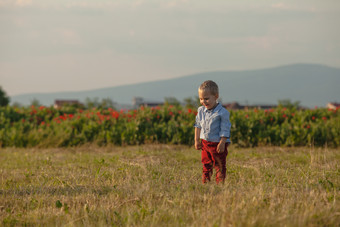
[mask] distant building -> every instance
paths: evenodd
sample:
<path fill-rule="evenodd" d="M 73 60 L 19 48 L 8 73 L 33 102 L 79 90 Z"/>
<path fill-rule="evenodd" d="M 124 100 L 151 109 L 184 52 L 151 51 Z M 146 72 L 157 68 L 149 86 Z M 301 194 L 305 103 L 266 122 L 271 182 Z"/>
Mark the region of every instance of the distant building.
<path fill-rule="evenodd" d="M 241 105 L 237 102 L 233 102 L 231 103 L 223 104 L 224 107 L 229 110 L 241 110 L 246 109 L 244 110 L 251 109 L 270 109 L 278 107 L 275 105 Z"/>
<path fill-rule="evenodd" d="M 340 108 L 340 103 L 331 102 L 333 103 L 328 103 L 327 106 L 328 110 L 329 109 L 335 110 Z"/>
<path fill-rule="evenodd" d="M 224 107 L 229 110 L 235 110 L 244 109 L 244 106 L 238 105 L 240 104 L 236 102 L 232 102 L 232 103 L 223 104 Z"/>
<path fill-rule="evenodd" d="M 77 100 L 55 100 L 54 107 L 55 108 L 61 108 L 63 106 L 70 106 L 74 105 L 81 106 L 83 105 Z"/>
<path fill-rule="evenodd" d="M 162 105 L 164 105 L 164 102 L 148 101 L 144 100 L 142 97 L 134 97 L 133 100 L 133 105 L 136 109 L 137 108 L 141 106 L 150 107 L 154 107 Z"/>

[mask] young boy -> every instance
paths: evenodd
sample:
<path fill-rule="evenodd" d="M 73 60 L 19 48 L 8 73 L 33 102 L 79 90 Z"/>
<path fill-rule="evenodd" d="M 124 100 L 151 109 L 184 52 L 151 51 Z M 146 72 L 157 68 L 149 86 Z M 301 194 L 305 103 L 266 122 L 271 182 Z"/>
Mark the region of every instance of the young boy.
<path fill-rule="evenodd" d="M 195 126 L 195 148 L 202 151 L 201 157 L 203 165 L 202 183 L 205 183 L 210 180 L 213 172 L 214 167 L 216 171 L 216 183 L 224 182 L 226 175 L 226 159 L 228 152 L 227 148 L 230 141 L 230 130 L 231 124 L 229 120 L 229 113 L 221 104 L 217 102 L 219 95 L 218 87 L 216 83 L 210 80 L 208 80 L 201 84 L 198 90 L 199 98 L 202 105 L 198 108 L 198 112 L 196 116 Z"/>

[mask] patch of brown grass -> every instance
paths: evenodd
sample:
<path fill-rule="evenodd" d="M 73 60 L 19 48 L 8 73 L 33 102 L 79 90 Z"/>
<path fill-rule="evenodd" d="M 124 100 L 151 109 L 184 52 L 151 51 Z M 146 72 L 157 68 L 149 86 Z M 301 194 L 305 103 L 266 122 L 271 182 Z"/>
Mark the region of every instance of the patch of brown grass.
<path fill-rule="evenodd" d="M 217 185 L 213 182 L 202 186 L 200 181 L 201 171 L 200 152 L 184 146 L 154 145 L 128 147 L 98 147 L 94 146 L 74 148 L 42 149 L 24 149 L 8 148 L 0 150 L 0 224 L 7 226 L 18 225 L 115 226 L 325 226 L 340 226 L 340 171 L 339 167 L 340 151 L 332 149 L 260 147 L 256 148 L 240 149 L 231 147 L 227 162 L 227 179 L 225 185 Z"/>

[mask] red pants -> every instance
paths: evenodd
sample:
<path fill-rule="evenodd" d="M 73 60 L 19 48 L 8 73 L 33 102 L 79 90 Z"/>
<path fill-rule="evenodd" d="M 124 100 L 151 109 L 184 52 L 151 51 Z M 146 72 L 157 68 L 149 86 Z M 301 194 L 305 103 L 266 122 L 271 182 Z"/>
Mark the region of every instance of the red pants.
<path fill-rule="evenodd" d="M 226 143 L 224 152 L 220 153 L 217 152 L 217 148 L 218 142 L 211 142 L 204 140 L 202 140 L 202 154 L 201 156 L 203 167 L 202 182 L 205 183 L 211 180 L 211 177 L 213 173 L 213 168 L 215 169 L 216 173 L 216 183 L 224 182 L 226 175 L 226 158 L 228 154 L 228 143 Z"/>

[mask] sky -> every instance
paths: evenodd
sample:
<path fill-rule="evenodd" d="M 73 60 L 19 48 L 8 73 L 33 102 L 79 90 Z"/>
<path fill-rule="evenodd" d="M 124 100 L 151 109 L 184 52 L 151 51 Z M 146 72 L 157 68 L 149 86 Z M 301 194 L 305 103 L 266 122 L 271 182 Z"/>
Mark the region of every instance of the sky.
<path fill-rule="evenodd" d="M 204 72 L 226 70 L 247 70 L 265 68 L 298 63 L 315 63 L 340 68 L 340 0 L 225 0 L 57 0 L 0 0 L 0 86 L 10 96 L 28 93 L 38 93 L 89 90 L 150 81 L 174 78 Z"/>

